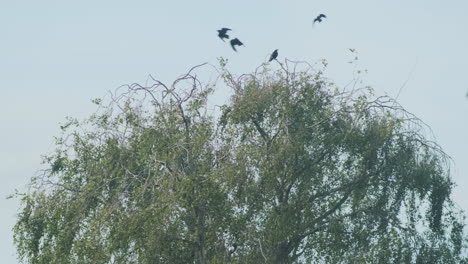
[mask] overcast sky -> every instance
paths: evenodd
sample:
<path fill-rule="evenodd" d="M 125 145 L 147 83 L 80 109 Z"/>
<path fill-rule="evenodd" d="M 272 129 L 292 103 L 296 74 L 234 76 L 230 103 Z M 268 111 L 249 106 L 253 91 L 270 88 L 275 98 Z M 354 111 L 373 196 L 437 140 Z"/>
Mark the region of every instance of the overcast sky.
<path fill-rule="evenodd" d="M 83 118 L 94 112 L 95 107 L 90 101 L 123 84 L 145 81 L 149 73 L 167 83 L 194 65 L 206 62 L 215 64 L 220 56 L 229 59 L 229 68 L 236 74 L 251 72 L 264 61 L 274 49 L 279 49 L 279 59 L 306 60 L 312 63 L 325 58 L 329 64 L 325 74 L 341 86 L 352 78 L 353 67 L 347 63 L 353 56 L 347 48 L 355 48 L 359 55 L 359 68 L 369 70 L 363 78 L 365 83 L 375 88 L 377 94 L 396 96 L 401 86 L 408 80 L 399 97 L 399 103 L 431 126 L 436 140 L 453 159 L 452 176 L 457 185 L 454 191 L 455 200 L 461 208 L 468 211 L 468 99 L 464 96 L 468 91 L 468 1 L 402 0 L 385 1 L 365 0 L 341 1 L 248 0 L 228 1 L 217 0 L 181 1 L 174 0 L 128 1 L 111 0 L 97 1 L 32 1 L 3 1 L 0 5 L 0 149 L 0 249 L 1 263 L 17 263 L 11 232 L 19 206 L 19 201 L 4 199 L 16 189 L 25 190 L 25 185 L 40 166 L 40 156 L 53 150 L 53 137 L 59 135 L 59 125 L 68 116 Z M 216 30 L 222 27 L 233 28 L 231 35 L 239 38 L 246 45 L 235 52 L 218 38 Z M 320 13 L 328 15 L 323 23 L 312 26 L 313 18 Z"/>

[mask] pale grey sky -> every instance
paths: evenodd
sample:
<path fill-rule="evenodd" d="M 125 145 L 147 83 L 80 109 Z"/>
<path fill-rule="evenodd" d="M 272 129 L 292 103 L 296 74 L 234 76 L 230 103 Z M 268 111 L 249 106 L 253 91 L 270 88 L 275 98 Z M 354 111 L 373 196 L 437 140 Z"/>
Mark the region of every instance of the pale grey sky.
<path fill-rule="evenodd" d="M 359 53 L 359 67 L 370 72 L 364 76 L 365 83 L 374 87 L 377 93 L 395 96 L 402 85 L 409 78 L 399 97 L 400 104 L 431 126 L 437 141 L 454 160 L 453 177 L 458 185 L 454 192 L 455 200 L 464 210 L 468 209 L 468 119 L 467 81 L 468 59 L 468 2 L 463 0 L 374 1 L 370 0 L 338 1 L 295 0 L 181 1 L 141 1 L 104 0 L 100 1 L 30 1 L 3 1 L 0 5 L 0 175 L 0 238 L 1 263 L 17 263 L 12 238 L 12 228 L 19 205 L 18 201 L 4 199 L 17 188 L 22 189 L 40 166 L 40 156 L 53 149 L 53 137 L 59 134 L 59 124 L 68 116 L 83 118 L 96 110 L 90 99 L 104 96 L 106 92 L 122 84 L 144 81 L 149 74 L 168 82 L 194 65 L 205 62 L 216 64 L 216 58 L 222 56 L 230 60 L 230 69 L 237 74 L 253 71 L 275 49 L 279 49 L 279 59 L 306 60 L 312 62 L 325 58 L 330 63 L 326 75 L 341 85 L 349 81 L 352 75 L 352 66 L 347 63 L 352 56 L 347 48 L 355 48 Z M 216 29 L 227 26 L 235 30 L 230 34 L 241 39 L 246 46 L 239 48 L 238 54 L 217 38 Z M 312 28 L 312 20 L 319 12 L 329 16 L 321 23 Z"/>

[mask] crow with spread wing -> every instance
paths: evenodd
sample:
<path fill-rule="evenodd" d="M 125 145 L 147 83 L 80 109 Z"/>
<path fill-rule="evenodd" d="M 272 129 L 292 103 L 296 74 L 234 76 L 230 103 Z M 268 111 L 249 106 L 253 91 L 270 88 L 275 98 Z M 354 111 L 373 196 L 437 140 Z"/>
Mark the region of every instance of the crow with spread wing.
<path fill-rule="evenodd" d="M 237 38 L 233 39 L 230 42 L 231 45 L 234 50 L 234 51 L 238 52 L 237 51 L 235 47 L 236 46 L 243 46 L 243 43 Z"/>
<path fill-rule="evenodd" d="M 327 17 L 323 14 L 318 15 L 314 20 L 313 23 L 315 24 L 316 22 L 320 22 L 318 23 L 322 22 L 322 18 L 326 18 Z"/>
<path fill-rule="evenodd" d="M 222 40 L 224 41 L 224 39 L 229 39 L 229 35 L 227 35 L 227 32 L 231 30 L 232 29 L 226 28 L 221 28 L 221 29 L 216 31 L 218 31 L 218 37 Z"/>

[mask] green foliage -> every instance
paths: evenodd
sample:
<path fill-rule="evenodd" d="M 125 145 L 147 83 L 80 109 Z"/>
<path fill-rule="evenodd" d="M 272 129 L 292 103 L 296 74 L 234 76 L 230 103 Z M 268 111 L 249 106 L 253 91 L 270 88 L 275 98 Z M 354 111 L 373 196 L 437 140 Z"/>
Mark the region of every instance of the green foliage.
<path fill-rule="evenodd" d="M 50 168 L 32 180 L 30 192 L 21 196 L 23 205 L 14 230 L 19 256 L 26 263 L 343 263 L 461 263 L 464 249 L 463 217 L 450 198 L 453 183 L 449 176 L 448 159 L 436 144 L 426 139 L 421 122 L 386 97 L 375 98 L 365 89 L 339 91 L 319 73 L 288 71 L 290 64 L 282 65 L 283 70 L 273 73 L 268 70 L 236 78 L 226 70 L 227 61 L 222 60 L 220 76 L 233 91 L 230 102 L 222 106 L 218 116 L 208 114 L 208 100 L 213 91 L 212 86 L 203 86 L 191 71 L 168 86 L 158 81 L 146 88 L 135 83 L 110 99 L 109 106 L 100 99 L 94 100 L 101 110 L 82 123 L 72 119 L 62 126 L 63 136 L 57 139 L 57 150 L 44 159 Z"/>

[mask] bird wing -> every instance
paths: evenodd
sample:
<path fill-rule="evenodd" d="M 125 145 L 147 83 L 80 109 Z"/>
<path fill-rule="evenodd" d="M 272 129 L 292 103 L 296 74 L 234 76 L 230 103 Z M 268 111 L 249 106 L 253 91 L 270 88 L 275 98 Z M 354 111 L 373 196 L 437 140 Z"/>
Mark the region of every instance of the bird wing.
<path fill-rule="evenodd" d="M 270 62 L 275 59 L 276 59 L 277 55 L 278 57 L 278 52 L 276 49 L 271 55 L 269 61 Z"/>
<path fill-rule="evenodd" d="M 320 14 L 319 17 L 326 18 L 326 15 L 322 14 Z"/>
<path fill-rule="evenodd" d="M 232 29 L 226 28 L 222 28 L 221 30 L 225 32 L 229 31 Z"/>
<path fill-rule="evenodd" d="M 236 48 L 234 47 L 236 46 L 231 43 L 231 46 L 233 50 L 237 52 Z"/>

